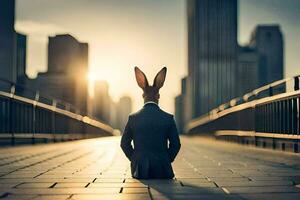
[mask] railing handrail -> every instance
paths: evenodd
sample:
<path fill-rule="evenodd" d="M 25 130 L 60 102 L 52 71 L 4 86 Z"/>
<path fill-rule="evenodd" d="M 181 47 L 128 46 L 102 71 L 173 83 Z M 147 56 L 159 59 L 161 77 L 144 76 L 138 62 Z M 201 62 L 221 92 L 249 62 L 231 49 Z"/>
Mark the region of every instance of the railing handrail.
<path fill-rule="evenodd" d="M 55 102 L 60 104 L 64 106 L 65 108 L 70 107 L 70 108 L 74 108 L 76 107 L 72 104 L 68 102 L 53 96 L 45 94 L 39 90 L 33 90 L 33 89 L 17 83 L 1 78 L 0 77 L 0 82 L 4 82 L 10 84 L 12 88 L 12 86 L 13 86 L 17 87 L 16 86 L 26 90 L 27 91 L 34 93 L 35 93 L 35 99 L 37 94 L 39 96 L 38 100 L 41 97 L 48 100 L 52 102 L 52 105 Z M 35 101 L 37 101 L 36 98 Z M 29 97 L 28 99 L 30 99 Z M 33 100 L 32 98 L 31 100 Z"/>
<path fill-rule="evenodd" d="M 191 120 L 187 125 L 186 129 L 189 130 L 198 125 L 203 124 L 203 122 L 209 121 L 212 119 L 216 118 L 216 114 L 220 112 L 237 106 L 246 103 L 251 102 L 253 101 L 247 101 L 251 98 L 249 97 L 256 97 L 261 93 L 265 91 L 267 91 L 283 84 L 285 84 L 292 80 L 294 80 L 294 90 L 299 90 L 299 79 L 300 75 L 297 75 L 292 77 L 281 79 L 283 80 L 278 80 L 253 90 L 252 91 L 247 93 L 242 96 L 234 98 L 227 102 L 222 104 L 205 114 Z M 240 99 L 242 102 L 238 104 L 237 103 Z"/>
<path fill-rule="evenodd" d="M 0 96 L 3 96 L 7 98 L 14 99 L 18 101 L 45 109 L 77 120 L 93 126 L 96 127 L 100 128 L 108 132 L 113 132 L 114 129 L 100 120 L 93 119 L 93 117 L 86 116 L 84 115 L 85 114 L 72 112 L 70 109 L 64 109 L 57 107 L 57 102 L 61 103 L 67 108 L 68 105 L 73 105 L 64 101 L 60 100 L 56 98 L 51 99 L 47 98 L 50 96 L 45 97 L 45 95 L 41 96 L 39 91 L 36 91 L 19 84 L 0 78 L 0 82 L 5 82 L 9 84 L 11 88 L 10 92 L 0 91 Z M 22 87 L 22 88 L 32 92 L 35 93 L 35 98 L 33 99 L 21 96 L 15 94 L 14 89 L 15 91 L 15 86 Z M 50 104 L 45 103 L 39 101 L 40 97 L 41 97 L 45 98 L 53 103 Z"/>

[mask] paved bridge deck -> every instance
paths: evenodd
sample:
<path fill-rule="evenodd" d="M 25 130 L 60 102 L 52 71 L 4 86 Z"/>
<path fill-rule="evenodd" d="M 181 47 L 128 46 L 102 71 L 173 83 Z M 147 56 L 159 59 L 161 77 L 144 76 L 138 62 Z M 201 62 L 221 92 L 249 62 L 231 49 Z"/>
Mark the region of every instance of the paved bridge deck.
<path fill-rule="evenodd" d="M 132 179 L 130 175 L 129 163 L 119 148 L 120 137 L 104 138 L 53 144 L 0 149 L 0 196 L 5 199 L 99 199 L 112 200 L 116 199 L 131 200 L 144 200 L 186 199 L 190 200 L 197 199 L 270 199 L 274 200 L 281 199 L 300 199 L 300 189 L 296 185 L 300 183 L 300 156 L 295 154 L 268 150 L 258 149 L 227 143 L 199 138 L 188 138 L 182 137 L 182 148 L 173 166 L 176 174 L 176 180 L 140 180 Z"/>

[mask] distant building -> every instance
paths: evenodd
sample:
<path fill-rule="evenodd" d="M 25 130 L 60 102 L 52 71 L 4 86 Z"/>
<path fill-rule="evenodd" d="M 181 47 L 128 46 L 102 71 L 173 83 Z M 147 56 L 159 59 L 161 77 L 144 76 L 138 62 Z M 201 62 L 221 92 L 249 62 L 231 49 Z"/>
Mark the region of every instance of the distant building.
<path fill-rule="evenodd" d="M 258 25 L 251 35 L 251 40 L 247 46 L 239 47 L 237 40 L 237 0 L 187 0 L 188 28 L 188 75 L 186 79 L 185 88 L 186 92 L 181 92 L 175 99 L 175 117 L 180 130 L 184 132 L 184 127 L 193 119 L 204 115 L 213 109 L 224 103 L 264 85 L 283 79 L 284 67 L 284 45 L 282 33 L 278 25 Z M 273 89 L 273 94 L 286 91 L 284 86 Z"/>
<path fill-rule="evenodd" d="M 16 53 L 16 66 L 17 82 L 20 82 L 25 76 L 26 78 L 26 67 L 27 43 L 27 36 L 20 33 L 17 33 L 16 36 L 16 48 L 17 46 Z"/>
<path fill-rule="evenodd" d="M 119 116 L 118 107 L 118 102 L 115 102 L 111 100 L 110 105 L 110 116 L 109 123 L 111 126 L 112 127 L 116 129 L 118 129 L 118 114 Z"/>
<path fill-rule="evenodd" d="M 187 79 L 186 77 L 181 80 L 181 92 L 175 99 L 175 119 L 179 133 L 181 134 L 184 133 L 184 126 L 188 119 L 187 113 L 184 112 L 187 110 L 187 103 L 188 105 L 187 98 Z"/>
<path fill-rule="evenodd" d="M 16 39 L 14 26 L 15 16 L 15 1 L 13 0 L 1 0 L 0 3 L 0 78 L 14 82 L 16 82 L 16 74 L 15 59 L 16 49 L 15 47 L 16 43 Z"/>
<path fill-rule="evenodd" d="M 119 101 L 117 107 L 117 129 L 118 127 L 123 134 L 125 127 L 125 126 L 128 120 L 128 117 L 131 112 L 132 112 L 132 101 L 130 97 L 128 96 L 122 96 Z"/>
<path fill-rule="evenodd" d="M 93 111 L 92 109 L 93 116 L 102 121 L 106 123 L 110 123 L 111 119 L 110 116 L 111 100 L 109 94 L 109 87 L 107 82 L 105 81 L 95 81 L 94 88 L 94 96 L 92 101 L 92 105 Z"/>
<path fill-rule="evenodd" d="M 237 82 L 237 96 L 241 96 L 259 87 L 258 77 L 259 75 L 260 60 L 260 56 L 256 50 L 250 47 L 245 46 L 247 47 L 240 47 L 239 50 L 238 55 Z"/>
<path fill-rule="evenodd" d="M 254 48 L 261 57 L 261 61 L 259 69 L 259 76 L 258 78 L 259 86 L 261 86 L 274 82 L 274 81 L 283 79 L 284 75 L 284 53 L 283 55 L 284 50 L 283 37 L 279 25 L 258 25 L 252 34 L 249 46 Z"/>
<path fill-rule="evenodd" d="M 56 98 L 67 102 L 71 104 L 77 108 L 81 113 L 87 113 L 87 103 L 88 93 L 87 82 L 88 60 L 88 44 L 80 42 L 70 35 L 66 34 L 67 35 L 58 35 L 54 37 L 49 37 L 48 52 L 48 71 L 45 73 L 39 73 L 36 79 L 27 79 L 26 84 L 29 88 L 32 88 L 40 91 L 44 94 L 51 96 L 51 98 Z"/>
<path fill-rule="evenodd" d="M 283 37 L 282 36 L 279 25 L 258 25 L 253 32 L 248 46 L 240 47 L 238 54 L 237 82 L 238 88 L 238 96 L 242 96 L 242 95 L 262 86 L 266 85 L 279 80 L 283 79 L 284 75 Z M 274 94 L 281 93 L 285 91 L 285 86 L 283 85 L 274 89 Z"/>
<path fill-rule="evenodd" d="M 236 81 L 237 43 L 237 0 L 188 0 L 187 8 L 188 12 L 188 86 L 190 102 L 191 106 L 190 110 L 191 118 L 196 118 L 208 112 L 219 105 L 226 102 L 235 97 L 236 93 Z"/>

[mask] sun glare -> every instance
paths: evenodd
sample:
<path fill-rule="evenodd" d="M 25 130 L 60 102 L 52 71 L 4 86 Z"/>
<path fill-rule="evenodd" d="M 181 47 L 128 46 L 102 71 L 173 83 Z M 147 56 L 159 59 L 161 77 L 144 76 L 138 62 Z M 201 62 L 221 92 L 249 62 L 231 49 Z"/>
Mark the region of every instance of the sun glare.
<path fill-rule="evenodd" d="M 117 92 L 118 93 L 120 91 L 115 91 L 118 86 L 119 84 L 120 86 L 120 73 L 118 69 L 110 67 L 105 68 L 103 67 L 99 68 L 93 68 L 89 71 L 88 75 L 89 87 L 89 92 L 91 96 L 93 96 L 93 92 L 94 84 L 96 81 L 106 81 L 109 85 L 110 94 L 113 90 L 113 93 Z"/>

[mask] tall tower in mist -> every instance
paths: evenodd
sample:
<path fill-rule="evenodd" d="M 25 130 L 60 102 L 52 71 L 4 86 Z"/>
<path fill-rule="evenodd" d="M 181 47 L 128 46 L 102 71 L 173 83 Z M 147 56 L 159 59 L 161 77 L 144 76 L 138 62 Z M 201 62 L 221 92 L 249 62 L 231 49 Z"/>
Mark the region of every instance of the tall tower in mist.
<path fill-rule="evenodd" d="M 16 80 L 15 60 L 14 62 L 15 55 L 15 42 L 16 44 L 15 37 L 14 23 L 15 17 L 15 1 L 13 0 L 1 0 L 0 3 L 0 73 L 0 78 L 15 82 Z"/>
<path fill-rule="evenodd" d="M 261 58 L 259 70 L 259 77 L 258 75 L 259 86 L 261 86 L 274 82 L 274 81 L 283 79 L 284 75 L 284 58 L 283 54 L 284 50 L 284 46 L 283 37 L 279 25 L 258 25 L 252 34 L 250 42 L 250 46 L 256 50 L 260 54 Z"/>
<path fill-rule="evenodd" d="M 190 112 L 191 118 L 198 117 L 208 112 L 219 105 L 228 101 L 235 96 L 235 85 L 237 52 L 237 0 L 187 0 L 188 18 L 188 94 L 190 101 Z"/>

